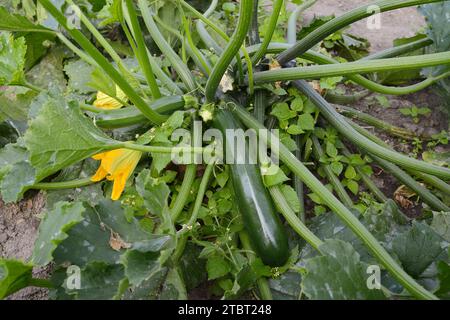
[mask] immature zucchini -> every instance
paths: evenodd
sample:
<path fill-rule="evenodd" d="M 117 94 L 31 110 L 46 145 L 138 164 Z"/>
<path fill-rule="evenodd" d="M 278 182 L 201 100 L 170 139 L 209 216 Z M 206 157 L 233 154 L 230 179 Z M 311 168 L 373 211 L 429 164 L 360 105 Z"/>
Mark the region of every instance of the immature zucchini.
<path fill-rule="evenodd" d="M 265 264 L 272 266 L 281 266 L 286 262 L 289 255 L 287 236 L 276 211 L 268 190 L 264 186 L 258 165 L 254 164 L 229 164 L 232 183 L 238 207 L 243 220 L 244 226 L 251 240 L 252 247 Z M 226 129 L 239 129 L 243 127 L 234 117 L 230 111 L 226 110 L 218 110 L 215 115 L 214 123 L 215 127 L 221 131 L 225 140 L 225 152 L 229 151 L 230 145 L 226 140 Z"/>
<path fill-rule="evenodd" d="M 102 128 L 112 129 L 115 128 L 120 128 L 143 123 L 148 122 L 148 119 L 144 116 L 140 110 L 135 107 L 127 107 L 122 109 L 108 110 L 95 115 L 96 125 Z M 150 105 L 151 109 L 161 114 L 167 114 L 185 107 L 185 97 L 178 95 L 174 96 L 163 97 L 153 101 Z"/>

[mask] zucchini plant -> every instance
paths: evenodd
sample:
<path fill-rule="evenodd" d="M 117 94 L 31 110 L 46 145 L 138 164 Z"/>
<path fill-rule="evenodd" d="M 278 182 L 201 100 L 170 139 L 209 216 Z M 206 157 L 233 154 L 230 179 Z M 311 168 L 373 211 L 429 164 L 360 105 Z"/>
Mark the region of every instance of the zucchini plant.
<path fill-rule="evenodd" d="M 17 202 L 40 189 L 46 196 L 46 210 L 42 216 L 32 256 L 25 262 L 6 257 L 0 259 L 0 298 L 4 298 L 27 286 L 46 287 L 54 299 L 188 299 L 203 284 L 208 284 L 208 294 L 228 299 L 247 297 L 266 299 L 428 299 L 449 298 L 450 168 L 444 154 L 431 153 L 419 160 L 397 151 L 360 124 L 364 122 L 400 139 L 429 141 L 430 146 L 449 143 L 445 131 L 434 141 L 432 136 L 420 136 L 399 124 L 389 124 L 350 106 L 375 92 L 380 95 L 407 95 L 443 83 L 449 75 L 450 51 L 440 49 L 438 32 L 422 35 L 385 51 L 370 55 L 353 54 L 342 56 L 336 51 L 327 51 L 322 44 L 335 38 L 344 39 L 342 29 L 373 14 L 373 5 L 383 12 L 420 5 L 427 12 L 448 10 L 448 2 L 441 0 L 383 0 L 359 7 L 299 32 L 297 18 L 316 1 L 291 1 L 299 6 L 289 17 L 285 1 L 218 1 L 156 0 L 61 1 L 27 1 L 28 7 L 18 6 L 13 0 L 0 8 L 0 84 L 5 91 L 1 96 L 0 119 L 13 135 L 0 149 L 0 189 L 3 202 Z M 394 194 L 385 193 L 374 181 L 374 168 L 381 168 L 402 185 Z M 396 72 L 428 70 L 421 78 L 397 87 L 383 80 Z M 35 278 L 32 268 L 52 265 L 48 279 Z M 336 86 L 349 83 L 361 89 L 357 94 L 343 95 Z M 408 211 L 413 205 L 419 213 L 414 220 Z M 272 5 L 272 11 L 264 9 L 267 2 Z M 243 162 L 227 160 L 242 157 Z"/>

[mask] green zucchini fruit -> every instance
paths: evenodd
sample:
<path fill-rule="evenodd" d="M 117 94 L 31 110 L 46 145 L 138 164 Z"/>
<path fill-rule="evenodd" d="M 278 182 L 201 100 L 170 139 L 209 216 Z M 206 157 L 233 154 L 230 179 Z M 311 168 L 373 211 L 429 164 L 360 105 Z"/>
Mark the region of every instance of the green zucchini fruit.
<path fill-rule="evenodd" d="M 252 247 L 265 264 L 272 266 L 280 266 L 285 264 L 289 255 L 288 240 L 284 229 L 268 191 L 264 185 L 258 165 L 254 164 L 229 164 L 231 180 L 233 187 L 237 206 L 243 220 L 244 226 L 251 240 Z M 230 145 L 226 140 L 226 129 L 242 129 L 243 127 L 229 110 L 219 110 L 215 113 L 214 126 L 221 131 L 224 138 L 225 152 L 229 151 Z"/>

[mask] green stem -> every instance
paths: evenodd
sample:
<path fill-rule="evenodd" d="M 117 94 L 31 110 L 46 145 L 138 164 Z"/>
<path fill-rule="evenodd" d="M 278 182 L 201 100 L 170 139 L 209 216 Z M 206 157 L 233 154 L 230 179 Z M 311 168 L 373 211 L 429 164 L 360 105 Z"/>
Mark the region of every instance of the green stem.
<path fill-rule="evenodd" d="M 260 43 L 261 41 L 259 33 L 259 24 L 258 20 L 259 8 L 259 0 L 254 0 L 253 5 L 253 13 L 251 25 L 250 29 L 248 33 L 248 41 L 250 45 L 252 45 Z"/>
<path fill-rule="evenodd" d="M 149 59 L 146 45 L 144 39 L 135 10 L 133 4 L 132 0 L 125 0 L 127 9 L 131 24 L 131 29 L 134 35 L 136 43 L 137 52 L 135 52 L 137 58 L 148 83 L 153 99 L 157 99 L 161 97 L 161 94 L 154 75 Z"/>
<path fill-rule="evenodd" d="M 152 146 L 136 144 L 131 142 L 122 142 L 120 147 L 123 148 L 144 152 L 170 154 L 173 152 L 177 153 L 181 152 L 198 153 L 203 153 L 203 150 L 204 151 L 202 147 L 172 147 L 156 146 Z"/>
<path fill-rule="evenodd" d="M 267 280 L 265 277 L 261 277 L 257 280 L 257 284 L 259 291 L 262 300 L 273 300 L 272 294 Z M 239 237 L 242 244 L 243 249 L 247 251 L 247 256 L 251 264 L 255 259 L 255 254 L 251 246 L 250 240 L 247 233 L 244 231 L 239 232 Z"/>
<path fill-rule="evenodd" d="M 222 49 L 206 30 L 204 22 L 202 20 L 198 20 L 197 22 L 196 20 L 196 28 L 199 35 L 202 40 L 209 50 L 213 49 L 216 53 L 220 55 L 223 51 Z M 212 0 L 210 5 L 203 15 L 206 19 L 207 18 L 213 13 L 216 8 L 218 4 L 218 0 Z"/>
<path fill-rule="evenodd" d="M 385 122 L 377 118 L 350 107 L 342 106 L 336 106 L 335 109 L 341 114 L 345 116 L 350 118 L 359 120 L 369 125 L 373 126 L 390 134 L 404 139 L 411 140 L 418 137 L 422 139 L 430 140 L 430 137 L 426 137 L 418 136 L 413 132 L 407 129 L 398 127 Z"/>
<path fill-rule="evenodd" d="M 298 218 L 296 214 L 291 208 L 289 204 L 278 186 L 269 187 L 269 191 L 273 199 L 276 206 L 289 224 L 297 234 L 298 234 L 304 239 L 314 248 L 318 251 L 320 246 L 323 242 L 306 227 L 302 221 Z"/>
<path fill-rule="evenodd" d="M 261 84 L 282 81 L 305 79 L 314 79 L 326 77 L 342 76 L 383 71 L 390 71 L 416 69 L 433 66 L 450 64 L 450 52 L 442 52 L 440 53 L 429 54 L 418 56 L 411 56 L 396 58 L 392 58 L 376 60 L 348 62 L 347 63 L 335 64 L 320 66 L 313 66 L 289 68 L 259 72 L 254 74 L 254 80 L 256 84 Z"/>
<path fill-rule="evenodd" d="M 186 20 L 184 14 L 182 14 L 183 22 L 185 29 L 186 38 L 179 32 L 162 21 L 158 16 L 154 16 L 155 21 L 165 29 L 174 35 L 183 43 L 186 48 L 186 50 L 189 55 L 193 60 L 195 64 L 200 70 L 204 75 L 208 75 L 211 68 L 207 60 L 193 42 L 189 28 L 189 25 Z"/>
<path fill-rule="evenodd" d="M 215 163 L 216 162 L 212 161 L 206 166 L 206 168 L 201 181 L 199 187 L 192 214 L 189 220 L 186 225 L 186 230 L 193 228 L 195 223 L 196 223 L 203 201 L 205 193 L 209 184 L 210 179 L 212 174 Z"/>
<path fill-rule="evenodd" d="M 147 55 L 153 71 L 156 77 L 174 94 L 182 95 L 184 93 L 161 68 L 155 59 L 147 49 Z M 120 10 L 119 15 L 119 19 L 123 30 L 134 52 L 138 51 L 133 40 L 134 38 L 127 25 L 127 23 L 131 26 L 131 22 L 128 14 L 125 18 L 123 15 L 122 10 Z"/>
<path fill-rule="evenodd" d="M 17 83 L 18 86 L 22 86 L 32 90 L 36 92 L 40 92 L 44 90 L 43 89 L 31 83 L 24 79 L 24 80 L 20 81 L 22 82 Z M 15 84 L 10 84 L 13 85 L 17 85 Z"/>
<path fill-rule="evenodd" d="M 405 44 L 390 48 L 384 50 L 370 55 L 363 58 L 360 60 L 372 60 L 379 59 L 396 57 L 428 46 L 434 43 L 430 38 L 424 38 L 422 39 Z"/>
<path fill-rule="evenodd" d="M 256 119 L 262 123 L 264 123 L 265 117 L 265 113 L 267 105 L 267 97 L 266 90 L 262 89 L 259 89 L 255 91 L 254 100 L 254 106 L 253 104 L 254 110 L 254 115 Z"/>
<path fill-rule="evenodd" d="M 447 206 L 435 196 L 425 187 L 423 186 L 415 180 L 407 173 L 397 166 L 388 161 L 376 156 L 372 154 L 368 155 L 379 164 L 381 168 L 389 172 L 399 181 L 415 192 L 419 197 L 433 209 L 439 211 L 450 212 L 450 207 Z"/>
<path fill-rule="evenodd" d="M 197 18 L 204 23 L 214 31 L 223 39 L 228 42 L 230 41 L 230 37 L 217 25 L 215 24 L 207 18 L 207 15 L 204 15 L 199 12 L 193 7 L 183 0 L 178 0 L 181 5 L 189 11 Z M 239 54 L 237 54 L 236 56 L 236 60 L 239 69 L 242 69 L 242 64 L 239 58 Z M 242 50 L 244 57 L 248 57 L 248 54 L 245 48 L 246 47 L 241 47 L 241 52 Z M 220 50 L 215 53 L 222 55 L 223 54 L 223 50 L 221 48 Z M 248 63 L 252 60 L 248 59 L 247 63 Z M 205 32 L 207 33 L 206 29 Z"/>
<path fill-rule="evenodd" d="M 214 102 L 217 89 L 221 80 L 234 56 L 237 54 L 244 41 L 251 23 L 253 0 L 242 0 L 240 3 L 240 13 L 236 28 L 236 29 L 227 46 L 214 67 L 208 80 L 206 85 L 205 92 L 206 102 L 209 103 Z"/>
<path fill-rule="evenodd" d="M 82 110 L 84 110 L 95 113 L 102 113 L 106 110 L 95 106 L 80 102 L 79 105 Z"/>
<path fill-rule="evenodd" d="M 265 54 L 268 46 L 271 41 L 277 25 L 281 9 L 283 5 L 283 0 L 274 0 L 272 6 L 272 14 L 270 18 L 268 26 L 264 35 L 263 41 L 257 52 L 252 56 L 252 62 L 255 66 L 259 61 Z"/>
<path fill-rule="evenodd" d="M 109 43 L 97 29 L 90 21 L 88 18 L 78 6 L 71 0 L 65 0 L 78 11 L 77 12 L 77 13 L 81 21 L 87 28 L 95 38 L 106 51 L 117 65 L 123 65 L 122 60 Z"/>
<path fill-rule="evenodd" d="M 333 93 L 328 90 L 324 95 L 324 97 L 328 102 L 342 105 L 353 104 L 357 102 L 371 94 L 370 90 L 365 90 L 351 94 L 348 95 L 336 94 Z"/>
<path fill-rule="evenodd" d="M 323 167 L 325 173 L 327 177 L 338 197 L 343 203 L 343 204 L 349 208 L 353 208 L 354 204 L 352 200 L 346 191 L 339 179 L 334 173 L 329 164 L 324 164 Z M 320 159 L 325 155 L 318 139 L 315 135 L 311 137 L 313 144 L 313 152 L 318 163 L 320 163 Z"/>
<path fill-rule="evenodd" d="M 438 189 L 446 193 L 450 193 L 450 186 L 444 181 L 434 176 L 420 171 L 414 170 L 410 170 L 411 173 L 421 178 L 431 186 L 433 186 Z M 357 124 L 347 118 L 347 122 L 359 133 L 374 142 L 388 149 L 393 149 L 389 145 L 379 138 Z"/>
<path fill-rule="evenodd" d="M 306 220 L 306 215 L 304 199 L 304 188 L 303 183 L 299 178 L 298 176 L 294 175 L 294 190 L 296 191 L 300 206 L 299 211 L 299 216 L 300 220 L 304 223 Z M 300 135 L 297 135 L 295 138 L 297 149 L 295 152 L 295 155 L 299 161 L 301 161 L 302 155 L 302 150 L 303 144 L 301 141 Z"/>
<path fill-rule="evenodd" d="M 190 29 L 190 25 L 183 12 L 182 17 L 182 19 L 185 33 L 187 42 L 189 47 L 192 51 L 192 53 L 195 57 L 206 76 L 209 76 L 211 72 L 211 68 L 209 64 L 208 64 L 198 48 L 196 47 L 192 38 L 191 32 Z"/>
<path fill-rule="evenodd" d="M 77 42 L 97 63 L 105 72 L 121 89 L 141 112 L 154 124 L 160 124 L 165 121 L 166 117 L 159 114 L 149 108 L 146 103 L 136 91 L 132 87 L 129 83 L 109 62 L 88 39 L 84 36 L 82 32 L 76 29 L 69 27 L 67 23 L 66 18 L 52 3 L 50 0 L 38 0 L 48 12 L 57 20 L 60 25 L 64 27 L 67 31 Z"/>
<path fill-rule="evenodd" d="M 353 74 L 347 75 L 348 79 L 372 91 L 384 94 L 395 95 L 399 95 L 410 94 L 421 90 L 435 83 L 441 79 L 450 76 L 449 71 L 437 76 L 432 76 L 416 84 L 402 87 L 393 87 L 379 84 L 358 74 Z M 320 64 L 339 64 L 339 62 L 332 58 L 318 52 L 309 50 L 299 57 Z M 271 43 L 267 52 L 276 53 L 292 46 L 285 43 Z M 248 52 L 252 52 L 256 51 L 259 45 L 247 47 Z M 364 63 L 364 61 L 360 60 L 358 61 Z"/>
<path fill-rule="evenodd" d="M 299 18 L 300 14 L 313 5 L 318 1 L 316 0 L 309 0 L 305 1 L 294 10 L 289 17 L 288 21 L 287 34 L 287 42 L 291 44 L 295 44 L 297 40 L 297 22 Z"/>
<path fill-rule="evenodd" d="M 450 185 L 438 178 L 434 176 L 423 173 L 422 172 L 414 171 L 413 174 L 424 181 L 426 184 L 433 187 L 447 195 L 450 195 Z"/>
<path fill-rule="evenodd" d="M 444 168 L 411 158 L 381 146 L 360 134 L 346 121 L 344 117 L 339 114 L 331 105 L 305 81 L 294 81 L 293 85 L 304 94 L 317 106 L 324 118 L 344 136 L 359 147 L 382 158 L 390 161 L 403 167 L 414 170 L 421 171 L 446 179 L 450 179 L 450 169 Z"/>
<path fill-rule="evenodd" d="M 138 5 L 141 11 L 143 19 L 148 31 L 158 47 L 170 62 L 172 66 L 176 71 L 178 75 L 183 82 L 185 84 L 189 91 L 195 91 L 197 87 L 193 77 L 190 71 L 165 39 L 159 30 L 153 18 L 153 14 L 148 6 L 148 0 L 138 0 Z"/>
<path fill-rule="evenodd" d="M 279 156 L 281 161 L 288 166 L 291 171 L 295 174 L 315 193 L 320 195 L 325 204 L 343 220 L 349 227 L 366 245 L 373 254 L 399 282 L 412 294 L 416 297 L 422 299 L 438 299 L 434 295 L 425 289 L 401 268 L 398 264 L 378 242 L 376 239 L 352 213 L 349 209 L 342 204 L 287 148 L 281 143 L 278 148 L 272 148 Z M 249 114 L 246 110 L 239 106 L 235 105 L 233 111 L 236 115 L 246 126 L 259 132 L 259 129 L 266 129 L 262 125 Z M 262 135 L 259 137 L 265 139 L 265 143 L 271 145 L 270 141 L 275 141 L 276 137 L 271 137 L 268 139 Z M 299 221 L 298 217 L 294 217 Z"/>
<path fill-rule="evenodd" d="M 53 283 L 49 280 L 45 279 L 33 278 L 29 280 L 29 286 L 43 288 L 54 288 L 54 287 Z"/>
<path fill-rule="evenodd" d="M 186 168 L 184 175 L 183 181 L 174 204 L 171 209 L 172 218 L 175 223 L 181 213 L 183 209 L 190 194 L 192 186 L 196 176 L 197 168 L 196 164 L 188 164 Z"/>
<path fill-rule="evenodd" d="M 437 2 L 441 2 L 444 0 L 382 0 L 359 7 L 346 13 L 339 17 L 335 18 L 319 27 L 299 41 L 291 48 L 280 54 L 277 58 L 278 62 L 282 65 L 306 52 L 328 36 L 341 29 L 357 21 L 368 17 L 376 13 L 374 10 L 369 10 L 375 6 L 382 12 L 393 10 L 400 8 Z"/>
<path fill-rule="evenodd" d="M 72 51 L 77 55 L 84 61 L 89 64 L 93 66 L 98 67 L 98 63 L 87 54 L 74 45 L 70 40 L 66 38 L 63 34 L 58 32 L 59 33 L 56 33 L 57 36 L 61 41 L 63 43 Z"/>
<path fill-rule="evenodd" d="M 69 189 L 82 187 L 90 185 L 96 183 L 91 180 L 91 177 L 86 177 L 88 178 L 83 178 L 69 181 L 53 182 L 43 182 L 37 183 L 30 187 L 31 189 L 50 190 Z"/>

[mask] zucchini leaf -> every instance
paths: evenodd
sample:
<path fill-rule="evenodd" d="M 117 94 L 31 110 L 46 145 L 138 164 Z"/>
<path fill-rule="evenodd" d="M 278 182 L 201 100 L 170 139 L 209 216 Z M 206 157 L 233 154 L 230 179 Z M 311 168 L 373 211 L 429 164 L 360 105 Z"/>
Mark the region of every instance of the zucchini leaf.
<path fill-rule="evenodd" d="M 24 136 L 27 148 L 30 152 L 30 158 L 32 166 L 36 169 L 37 180 L 40 180 L 70 165 L 101 152 L 119 147 L 120 143 L 110 138 L 93 124 L 91 120 L 84 116 L 81 112 L 76 101 L 68 101 L 63 97 L 56 94 L 52 94 L 41 100 L 41 103 L 36 107 L 39 108 L 37 116 L 31 122 L 28 130 Z"/>
<path fill-rule="evenodd" d="M 39 227 L 38 237 L 35 243 L 32 259 L 33 263 L 37 265 L 44 266 L 53 260 L 52 255 L 58 244 L 68 237 L 67 232 L 75 225 L 82 221 L 85 208 L 82 203 L 78 202 L 68 203 L 70 202 L 60 202 L 56 203 L 54 208 L 47 212 Z"/>
<path fill-rule="evenodd" d="M 0 85 L 5 85 L 19 83 L 23 82 L 24 73 L 24 69 L 26 49 L 25 40 L 23 37 L 16 39 L 14 39 L 13 35 L 7 32 L 0 32 Z"/>

